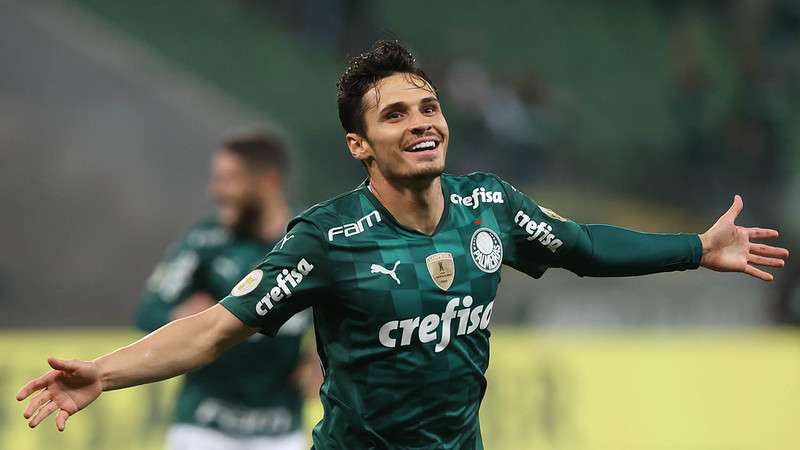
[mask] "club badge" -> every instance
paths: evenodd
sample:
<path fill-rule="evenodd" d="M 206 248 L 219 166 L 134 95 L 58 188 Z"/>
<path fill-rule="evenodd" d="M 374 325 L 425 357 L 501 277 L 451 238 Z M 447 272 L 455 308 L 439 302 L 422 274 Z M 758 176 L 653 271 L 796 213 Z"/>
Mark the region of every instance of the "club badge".
<path fill-rule="evenodd" d="M 473 260 L 480 270 L 487 273 L 495 273 L 500 267 L 503 260 L 503 248 L 499 236 L 491 229 L 484 227 L 475 231 L 472 236 L 470 246 L 470 252 Z"/>

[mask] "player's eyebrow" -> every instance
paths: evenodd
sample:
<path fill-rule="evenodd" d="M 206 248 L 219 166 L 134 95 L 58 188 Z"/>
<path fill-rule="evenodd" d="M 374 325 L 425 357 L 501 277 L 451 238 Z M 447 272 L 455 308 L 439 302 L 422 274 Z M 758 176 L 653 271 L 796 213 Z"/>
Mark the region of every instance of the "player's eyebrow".
<path fill-rule="evenodd" d="M 437 97 L 433 96 L 430 96 L 423 99 L 422 99 L 420 103 L 424 104 L 433 103 L 439 103 L 439 99 Z"/>
<path fill-rule="evenodd" d="M 379 112 L 380 116 L 387 112 L 391 110 L 402 109 L 407 107 L 406 102 L 400 101 L 392 103 L 391 103 L 383 107 Z"/>
<path fill-rule="evenodd" d="M 379 111 L 379 115 L 383 115 L 385 113 L 389 111 L 406 108 L 407 106 L 406 102 L 402 101 L 391 103 L 385 106 Z M 424 97 L 420 102 L 420 104 L 425 104 L 436 103 L 440 102 L 438 98 L 434 96 Z"/>

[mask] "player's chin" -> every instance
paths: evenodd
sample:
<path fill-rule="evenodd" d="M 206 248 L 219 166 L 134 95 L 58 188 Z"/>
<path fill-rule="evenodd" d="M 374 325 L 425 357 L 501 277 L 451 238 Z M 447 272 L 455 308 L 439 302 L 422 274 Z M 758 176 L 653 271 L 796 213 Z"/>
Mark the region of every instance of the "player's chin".
<path fill-rule="evenodd" d="M 430 162 L 420 163 L 409 169 L 408 178 L 415 179 L 429 179 L 441 176 L 444 171 L 444 161 L 428 161 Z"/>

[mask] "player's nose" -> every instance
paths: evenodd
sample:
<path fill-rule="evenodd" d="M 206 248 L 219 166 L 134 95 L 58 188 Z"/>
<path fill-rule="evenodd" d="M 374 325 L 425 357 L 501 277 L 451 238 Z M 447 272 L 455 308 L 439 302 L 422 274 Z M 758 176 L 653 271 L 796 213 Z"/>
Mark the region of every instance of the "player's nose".
<path fill-rule="evenodd" d="M 428 122 L 418 123 L 413 125 L 410 130 L 412 134 L 419 135 L 423 135 L 433 129 L 433 125 Z"/>

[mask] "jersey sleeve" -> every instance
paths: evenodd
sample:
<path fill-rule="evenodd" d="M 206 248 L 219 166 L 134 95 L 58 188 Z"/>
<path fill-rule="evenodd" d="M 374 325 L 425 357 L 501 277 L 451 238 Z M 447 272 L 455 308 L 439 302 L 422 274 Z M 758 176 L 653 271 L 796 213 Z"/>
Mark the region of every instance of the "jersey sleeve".
<path fill-rule="evenodd" d="M 328 262 L 326 251 L 327 243 L 323 240 L 321 231 L 310 221 L 298 220 L 290 224 L 286 235 L 273 249 L 259 265 L 236 285 L 228 296 L 219 302 L 244 323 L 253 327 L 260 328 L 262 333 L 275 336 L 282 325 L 294 315 L 308 307 L 324 300 L 326 291 L 330 288 Z"/>
<path fill-rule="evenodd" d="M 189 237 L 191 231 L 169 246 L 164 258 L 158 264 L 153 273 L 149 278 L 139 307 L 136 314 L 136 326 L 146 331 L 152 331 L 171 321 L 171 313 L 174 308 L 194 293 L 203 289 L 201 272 L 204 268 L 200 250 L 191 244 Z"/>
<path fill-rule="evenodd" d="M 646 233 L 608 225 L 596 224 L 580 224 L 562 217 L 553 211 L 538 204 L 506 182 L 501 180 L 509 200 L 507 239 L 510 245 L 504 263 L 538 279 L 550 267 L 564 268 L 582 276 L 608 277 L 617 276 L 632 276 L 679 270 L 696 269 L 699 265 L 703 249 L 697 234 Z"/>

